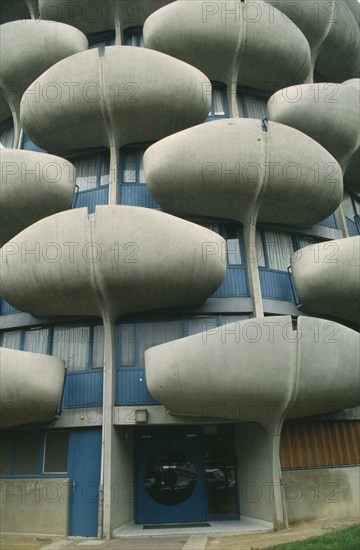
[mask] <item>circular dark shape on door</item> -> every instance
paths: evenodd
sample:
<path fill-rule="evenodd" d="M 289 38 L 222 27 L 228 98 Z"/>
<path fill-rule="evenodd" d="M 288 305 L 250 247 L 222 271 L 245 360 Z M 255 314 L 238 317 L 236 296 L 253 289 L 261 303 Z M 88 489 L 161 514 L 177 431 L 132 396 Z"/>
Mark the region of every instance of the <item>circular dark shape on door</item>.
<path fill-rule="evenodd" d="M 197 475 L 195 467 L 192 462 L 183 455 L 179 453 L 171 451 L 164 451 L 159 454 L 150 461 L 146 468 L 144 482 L 148 494 L 158 503 L 167 506 L 173 506 L 178 505 L 186 501 L 191 495 L 195 489 Z"/>

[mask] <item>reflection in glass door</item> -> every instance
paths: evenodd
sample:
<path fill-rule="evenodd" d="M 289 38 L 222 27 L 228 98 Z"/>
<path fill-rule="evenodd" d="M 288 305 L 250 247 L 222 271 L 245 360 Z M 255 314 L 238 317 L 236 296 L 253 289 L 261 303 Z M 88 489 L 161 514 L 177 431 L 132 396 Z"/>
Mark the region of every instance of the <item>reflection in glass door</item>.
<path fill-rule="evenodd" d="M 204 443 L 206 476 L 208 519 L 236 519 L 238 516 L 236 470 L 236 460 L 232 425 L 223 424 L 225 425 L 210 425 L 204 427 Z"/>

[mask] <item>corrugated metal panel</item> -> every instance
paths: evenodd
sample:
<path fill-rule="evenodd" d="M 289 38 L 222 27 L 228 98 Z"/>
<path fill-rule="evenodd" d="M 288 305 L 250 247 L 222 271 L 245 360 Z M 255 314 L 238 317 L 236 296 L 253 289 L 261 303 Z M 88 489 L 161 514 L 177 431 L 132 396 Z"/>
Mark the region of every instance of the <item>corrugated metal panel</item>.
<path fill-rule="evenodd" d="M 360 421 L 338 421 L 334 422 L 293 422 L 285 423 L 281 434 L 280 453 L 281 464 L 282 468 L 295 468 L 318 467 L 347 465 L 360 464 Z"/>
<path fill-rule="evenodd" d="M 261 268 L 260 267 L 259 272 L 260 281 L 262 292 L 262 297 L 269 298 L 288 301 L 294 301 L 294 297 L 291 285 L 290 277 L 288 272 L 284 272 L 273 270 L 269 270 Z"/>
<path fill-rule="evenodd" d="M 231 267 L 231 268 L 228 267 L 226 271 L 225 278 L 222 284 L 219 288 L 213 295 L 213 297 L 236 296 L 249 296 L 249 292 L 246 269 L 243 267 L 235 268 Z"/>
<path fill-rule="evenodd" d="M 322 221 L 317 224 L 318 225 L 323 226 L 334 229 L 337 229 L 337 226 L 335 214 L 333 214 L 329 216 L 329 217 Z"/>
<path fill-rule="evenodd" d="M 13 307 L 4 300 L 1 300 L 1 315 L 11 314 L 12 313 L 16 313 L 20 311 Z"/>
<path fill-rule="evenodd" d="M 65 382 L 63 401 L 63 408 L 70 408 L 83 407 L 98 406 L 102 405 L 103 389 L 103 370 L 97 370 L 92 372 L 67 372 Z"/>
<path fill-rule="evenodd" d="M 96 205 L 108 205 L 108 186 L 104 186 L 97 188 L 80 192 L 75 196 L 73 208 L 77 208 L 88 207 L 89 213 L 95 212 Z"/>
<path fill-rule="evenodd" d="M 120 188 L 120 204 L 125 205 L 146 207 L 147 208 L 160 209 L 159 205 L 152 197 L 147 186 L 143 184 L 122 184 Z"/>
<path fill-rule="evenodd" d="M 146 383 L 145 369 L 133 368 L 122 368 L 117 370 L 116 387 L 116 405 L 123 405 L 146 404 L 153 405 L 158 403 L 151 395 L 148 390 Z"/>

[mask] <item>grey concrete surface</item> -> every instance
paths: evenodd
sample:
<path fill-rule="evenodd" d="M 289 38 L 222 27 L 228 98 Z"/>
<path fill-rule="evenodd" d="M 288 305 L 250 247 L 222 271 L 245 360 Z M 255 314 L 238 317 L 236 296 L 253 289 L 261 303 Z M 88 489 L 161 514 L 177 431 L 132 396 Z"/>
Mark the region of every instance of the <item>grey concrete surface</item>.
<path fill-rule="evenodd" d="M 305 0 L 295 0 L 290 4 L 285 0 L 264 0 L 281 11 L 297 25 L 307 38 L 311 47 L 313 64 L 316 71 L 324 78 L 332 82 L 338 82 L 359 76 L 360 34 L 352 10 L 352 0 L 318 0 L 312 3 Z"/>
<path fill-rule="evenodd" d="M 87 209 L 69 210 L 41 220 L 15 237 L 11 242 L 2 248 L 2 296 L 20 310 L 30 312 L 38 316 L 51 315 L 86 315 L 99 316 L 113 319 L 126 313 L 168 307 L 200 304 L 219 287 L 225 274 L 225 263 L 222 252 L 225 242 L 220 236 L 202 227 L 167 214 L 145 208 L 124 206 L 97 206 L 95 215 L 89 217 Z M 207 242 L 212 246 L 212 254 L 205 257 L 204 250 Z M 38 254 L 25 253 L 29 249 L 38 250 Z"/>
<path fill-rule="evenodd" d="M 268 6 L 260 0 L 253 0 L 250 7 L 240 2 L 232 2 L 217 0 L 213 2 L 199 2 L 195 0 L 180 0 L 159 9 L 147 18 L 144 27 L 144 36 L 145 46 L 168 54 L 193 65 L 206 74 L 209 79 L 223 82 L 230 86 L 234 84 L 273 91 L 291 84 L 302 83 L 311 77 L 311 57 L 309 44 L 300 30 L 277 9 L 273 9 L 270 23 Z"/>
<path fill-rule="evenodd" d="M 0 149 L 0 240 L 1 246 L 24 229 L 41 219 L 61 211 L 71 208 L 75 189 L 75 168 L 71 163 L 59 157 L 42 153 L 22 150 L 8 149 Z"/>
<path fill-rule="evenodd" d="M 360 279 L 359 275 L 360 257 L 360 236 L 325 242 L 301 249 L 301 253 L 295 253 L 291 259 L 292 271 L 297 291 L 303 307 L 310 311 L 319 313 L 359 324 L 360 320 Z"/>
<path fill-rule="evenodd" d="M 46 355 L 10 349 L 0 347 L 0 376 L 1 380 L 0 393 L 1 404 L 0 423 L 1 428 L 30 423 L 47 421 L 54 417 L 62 395 L 65 372 L 65 365 L 62 359 Z"/>
<path fill-rule="evenodd" d="M 0 47 L 2 54 L 0 69 L 0 86 L 4 92 L 13 116 L 15 129 L 14 146 L 17 147 L 20 133 L 20 104 L 22 95 L 32 82 L 50 67 L 62 59 L 88 48 L 88 41 L 84 34 L 71 26 L 55 22 L 31 20 L 14 21 L 1 26 L 0 39 Z M 52 102 L 52 91 L 48 90 L 47 99 Z M 34 91 L 36 96 L 36 84 Z"/>
<path fill-rule="evenodd" d="M 278 91 L 268 100 L 268 110 L 270 120 L 282 123 L 294 128 L 308 135 L 318 142 L 334 156 L 345 172 L 351 161 L 355 167 L 359 161 L 360 137 L 359 123 L 360 113 L 360 79 L 353 79 L 342 84 L 336 83 L 323 83 L 295 86 Z M 356 173 L 351 177 L 353 167 L 349 172 L 347 179 L 352 188 L 360 185 Z"/>

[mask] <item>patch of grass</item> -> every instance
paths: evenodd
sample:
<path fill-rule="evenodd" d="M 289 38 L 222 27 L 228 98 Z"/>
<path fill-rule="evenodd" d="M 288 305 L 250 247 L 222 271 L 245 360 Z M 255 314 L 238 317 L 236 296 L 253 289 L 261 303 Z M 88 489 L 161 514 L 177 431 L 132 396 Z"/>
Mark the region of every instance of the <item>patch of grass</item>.
<path fill-rule="evenodd" d="M 268 547 L 266 550 L 360 550 L 360 524 L 341 529 L 321 536 L 313 537 L 305 540 Z"/>

